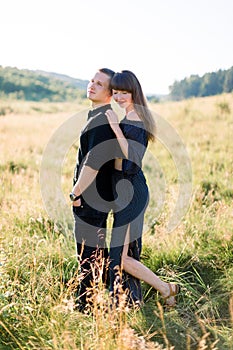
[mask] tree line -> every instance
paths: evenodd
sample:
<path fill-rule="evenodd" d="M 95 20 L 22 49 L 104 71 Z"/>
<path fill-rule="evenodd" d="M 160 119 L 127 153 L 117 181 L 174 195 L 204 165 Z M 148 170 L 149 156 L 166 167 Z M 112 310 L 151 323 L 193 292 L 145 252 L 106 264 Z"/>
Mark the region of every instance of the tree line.
<path fill-rule="evenodd" d="M 59 102 L 79 100 L 86 98 L 86 89 L 88 81 L 73 78 L 65 75 L 54 73 L 50 73 L 42 71 L 36 71 L 26 70 L 10 67 L 4 67 L 0 66 L 0 98 L 10 98 L 34 101 L 40 101 Z M 170 92 L 168 98 L 174 100 L 180 100 L 192 97 L 198 97 L 214 95 L 233 91 L 233 66 L 227 70 L 219 70 L 216 72 L 206 73 L 201 77 L 198 75 L 193 75 L 180 81 L 175 81 L 169 88 Z M 160 97 L 153 95 L 147 97 L 150 102 L 158 102 Z"/>
<path fill-rule="evenodd" d="M 86 81 L 72 78 L 62 75 L 40 71 L 23 70 L 11 67 L 4 67 L 0 66 L 0 98 L 12 98 L 33 101 L 39 101 L 60 102 L 77 100 L 86 98 L 86 89 L 87 83 Z"/>
<path fill-rule="evenodd" d="M 226 70 L 219 70 L 215 72 L 206 73 L 201 77 L 198 75 L 192 75 L 180 81 L 175 81 L 169 88 L 170 92 L 169 97 L 174 100 L 179 100 L 186 99 L 192 97 L 201 97 L 215 95 L 220 94 L 224 92 L 228 93 L 233 91 L 233 65 L 230 69 Z"/>

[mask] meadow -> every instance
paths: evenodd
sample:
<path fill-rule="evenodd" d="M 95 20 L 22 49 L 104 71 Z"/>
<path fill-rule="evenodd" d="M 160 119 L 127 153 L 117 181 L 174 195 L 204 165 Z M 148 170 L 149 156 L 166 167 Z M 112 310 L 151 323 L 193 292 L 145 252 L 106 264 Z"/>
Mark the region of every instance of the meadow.
<path fill-rule="evenodd" d="M 192 166 L 192 190 L 185 213 L 171 232 L 167 232 L 167 225 L 176 205 L 180 178 L 170 150 L 159 140 L 149 147 L 143 166 L 150 190 L 150 202 L 145 218 L 142 261 L 164 280 L 179 283 L 181 288 L 176 309 L 164 310 L 162 301 L 158 294 L 147 285 L 143 284 L 144 306 L 138 311 L 120 305 L 118 309 L 110 308 L 107 294 L 97 276 L 93 291 L 93 314 L 84 314 L 74 310 L 74 292 L 79 282 L 78 263 L 76 258 L 72 227 L 61 227 L 50 218 L 42 202 L 40 177 L 41 163 L 44 150 L 55 131 L 73 115 L 88 108 L 88 104 L 27 102 L 6 100 L 0 102 L 0 316 L 0 349 L 73 350 L 128 350 L 155 349 L 196 350 L 213 349 L 226 350 L 233 349 L 233 151 L 233 94 L 223 94 L 218 96 L 192 99 L 178 102 L 163 102 L 150 105 L 151 110 L 161 116 L 177 133 L 185 146 Z M 67 152 L 62 169 L 61 180 L 63 193 L 69 210 L 68 195 L 71 187 L 78 142 L 77 140 Z M 81 113 L 77 136 L 85 120 Z M 158 205 L 160 186 L 162 195 L 162 204 Z"/>

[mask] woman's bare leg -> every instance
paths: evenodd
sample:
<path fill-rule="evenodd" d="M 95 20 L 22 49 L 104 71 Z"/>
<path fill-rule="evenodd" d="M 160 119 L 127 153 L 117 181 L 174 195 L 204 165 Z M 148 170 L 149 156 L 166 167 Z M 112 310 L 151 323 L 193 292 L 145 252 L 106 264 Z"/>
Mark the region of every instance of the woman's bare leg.
<path fill-rule="evenodd" d="M 133 276 L 147 283 L 160 292 L 163 297 L 165 298 L 170 295 L 171 291 L 169 285 L 169 283 L 164 282 L 154 273 L 148 268 L 139 261 L 129 256 L 128 255 L 129 244 L 130 232 L 130 224 L 127 229 L 124 248 L 123 247 L 122 260 L 122 269 Z M 172 295 L 167 301 L 168 304 L 174 304 L 175 300 L 175 299 Z M 170 286 L 172 286 L 171 283 Z"/>

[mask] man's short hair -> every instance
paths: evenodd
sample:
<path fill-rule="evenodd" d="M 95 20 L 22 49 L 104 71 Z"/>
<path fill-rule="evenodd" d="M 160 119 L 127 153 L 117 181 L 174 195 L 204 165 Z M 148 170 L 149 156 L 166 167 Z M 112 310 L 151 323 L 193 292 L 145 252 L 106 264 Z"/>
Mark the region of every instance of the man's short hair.
<path fill-rule="evenodd" d="M 102 68 L 98 70 L 98 71 L 103 73 L 107 75 L 108 77 L 109 75 L 109 90 L 111 93 L 112 95 L 111 82 L 111 81 L 115 73 L 113 70 L 106 68 Z"/>

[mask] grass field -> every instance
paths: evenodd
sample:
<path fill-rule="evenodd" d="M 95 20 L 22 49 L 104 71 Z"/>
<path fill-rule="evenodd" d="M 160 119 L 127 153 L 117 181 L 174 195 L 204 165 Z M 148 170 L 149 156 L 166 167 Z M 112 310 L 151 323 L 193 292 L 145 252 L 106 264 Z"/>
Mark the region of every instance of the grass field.
<path fill-rule="evenodd" d="M 178 350 L 233 349 L 233 156 L 233 94 L 175 102 L 167 102 L 151 105 L 151 110 L 161 116 L 178 134 L 185 146 L 192 164 L 192 192 L 186 214 L 172 232 L 167 232 L 166 228 L 175 206 L 179 189 L 179 176 L 170 151 L 159 141 L 150 146 L 144 164 L 144 169 L 149 185 L 151 197 L 145 220 L 144 241 L 142 259 L 144 263 L 165 280 L 179 283 L 182 289 L 176 309 L 164 312 L 161 299 L 148 285 L 143 284 L 144 304 L 140 312 L 121 307 L 117 310 L 110 310 L 107 295 L 98 279 L 93 287 L 94 306 L 92 315 L 86 315 L 73 310 L 73 294 L 79 279 L 72 229 L 68 227 L 64 231 L 49 217 L 42 203 L 40 184 L 40 170 L 43 153 L 54 132 L 74 114 L 87 108 L 88 104 L 78 105 L 67 103 L 41 103 L 17 101 L 0 101 L 0 325 L 0 350 L 23 349 L 89 350 L 174 349 Z M 66 199 L 70 191 L 77 148 L 77 141 L 68 151 L 62 167 L 62 189 Z M 162 204 L 158 206 L 158 192 L 162 185 L 164 198 Z M 80 117 L 78 134 L 84 122 L 84 118 Z"/>

